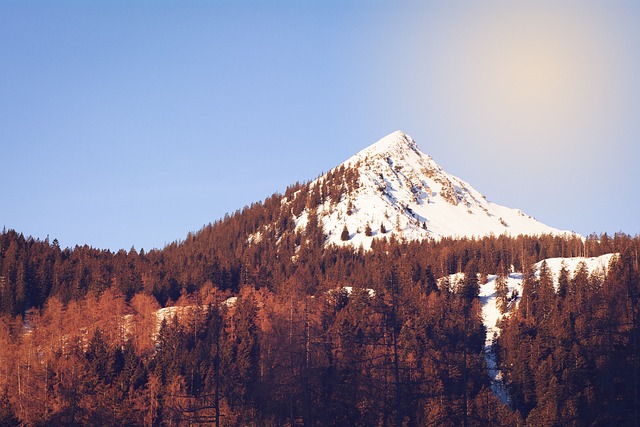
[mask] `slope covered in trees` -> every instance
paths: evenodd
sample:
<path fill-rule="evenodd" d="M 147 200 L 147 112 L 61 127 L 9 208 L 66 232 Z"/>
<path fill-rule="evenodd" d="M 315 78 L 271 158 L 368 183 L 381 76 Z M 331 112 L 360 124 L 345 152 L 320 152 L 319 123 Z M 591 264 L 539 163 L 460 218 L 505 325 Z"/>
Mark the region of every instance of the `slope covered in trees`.
<path fill-rule="evenodd" d="M 319 203 L 312 187 L 296 184 L 285 193 L 245 208 L 161 250 L 112 252 L 88 247 L 60 248 L 58 243 L 27 238 L 12 230 L 0 234 L 0 420 L 7 425 L 83 424 L 184 425 L 203 423 L 226 425 L 581 425 L 632 425 L 638 418 L 638 315 L 639 275 L 637 257 L 640 239 L 621 234 L 582 238 L 565 236 L 511 237 L 410 242 L 382 238 L 374 240 L 370 251 L 326 246 L 322 228 L 312 214 L 303 230 L 295 228 L 294 217 Z M 554 291 L 543 274 L 538 280 L 526 274 L 521 303 L 502 328 L 499 360 L 512 399 L 509 407 L 491 394 L 483 352 L 485 331 L 481 321 L 478 294 L 478 276 L 528 270 L 533 263 L 549 257 L 595 256 L 613 252 L 622 254 L 605 278 L 579 274 Z M 155 310 L 176 304 L 193 308 L 156 326 Z M 436 278 L 464 272 L 464 286 L 453 289 L 437 285 Z M 223 303 L 231 296 L 238 297 L 234 304 Z"/>

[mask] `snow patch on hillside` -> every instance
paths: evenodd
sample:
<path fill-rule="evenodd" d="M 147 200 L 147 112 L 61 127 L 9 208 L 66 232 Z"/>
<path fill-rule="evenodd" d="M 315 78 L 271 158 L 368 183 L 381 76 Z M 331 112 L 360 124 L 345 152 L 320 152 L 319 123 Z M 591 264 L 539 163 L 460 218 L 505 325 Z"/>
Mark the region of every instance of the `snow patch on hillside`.
<path fill-rule="evenodd" d="M 482 306 L 482 315 L 483 321 L 486 331 L 484 354 L 489 376 L 491 381 L 491 390 L 500 398 L 503 403 L 508 403 L 508 395 L 506 386 L 503 382 L 502 373 L 497 365 L 497 358 L 494 349 L 494 345 L 500 333 L 500 329 L 498 326 L 499 321 L 510 313 L 510 309 L 516 306 L 522 292 L 522 273 L 510 273 L 506 279 L 508 290 L 507 294 L 510 300 L 507 310 L 504 314 L 500 312 L 496 294 L 495 285 L 498 275 L 489 275 L 487 282 L 481 285 L 479 295 Z"/>
<path fill-rule="evenodd" d="M 499 322 L 509 316 L 519 301 L 522 294 L 522 284 L 523 278 L 522 273 L 510 273 L 506 279 L 508 290 L 507 294 L 509 302 L 505 313 L 500 312 L 496 295 L 495 284 L 498 275 L 488 275 L 486 283 L 480 284 L 479 296 L 481 301 L 483 323 L 486 329 L 486 335 L 484 353 L 493 392 L 505 403 L 509 403 L 507 390 L 503 380 L 502 373 L 497 365 L 497 356 L 494 351 L 494 344 L 500 334 Z M 584 263 L 589 274 L 599 274 L 605 276 L 612 259 L 619 254 L 606 254 L 598 257 L 549 258 L 545 260 L 556 285 L 560 271 L 564 265 L 569 274 L 569 278 L 572 279 L 579 264 Z M 449 276 L 450 283 L 454 284 L 459 282 L 464 276 L 460 273 Z M 539 277 L 540 270 L 543 260 L 534 265 L 536 277 Z"/>
<path fill-rule="evenodd" d="M 543 261 L 545 261 L 553 279 L 554 284 L 557 289 L 560 272 L 563 266 L 569 273 L 569 278 L 572 278 L 580 263 L 584 263 L 586 266 L 589 274 L 598 274 L 604 277 L 612 259 L 618 256 L 619 254 L 611 253 L 596 257 L 584 257 L 562 258 L 550 258 Z M 540 270 L 543 260 L 535 264 L 535 269 L 536 277 L 539 277 Z"/>

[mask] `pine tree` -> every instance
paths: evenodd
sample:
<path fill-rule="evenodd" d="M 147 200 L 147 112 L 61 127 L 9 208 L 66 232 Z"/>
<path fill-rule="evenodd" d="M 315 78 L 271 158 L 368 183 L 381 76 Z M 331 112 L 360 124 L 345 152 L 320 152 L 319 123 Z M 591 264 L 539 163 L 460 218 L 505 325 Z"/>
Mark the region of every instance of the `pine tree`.
<path fill-rule="evenodd" d="M 239 405 L 248 410 L 255 404 L 259 385 L 259 367 L 260 353 L 259 330 L 257 324 L 257 301 L 252 293 L 248 292 L 239 297 L 236 304 L 235 318 L 229 338 L 230 342 L 224 349 L 222 371 L 224 375 L 225 396 L 232 405 Z"/>
<path fill-rule="evenodd" d="M 478 272 L 477 264 L 473 261 L 469 261 L 466 266 L 464 273 L 464 279 L 460 288 L 459 293 L 465 300 L 470 301 L 477 297 L 479 293 Z"/>
<path fill-rule="evenodd" d="M 564 260 L 561 265 L 561 269 L 558 278 L 558 297 L 563 300 L 566 296 L 569 288 L 570 282 L 570 277 L 567 269 Z"/>
<path fill-rule="evenodd" d="M 341 239 L 342 241 L 346 241 L 350 240 L 350 234 L 348 230 L 346 225 L 345 225 L 342 231 L 341 235 Z"/>
<path fill-rule="evenodd" d="M 103 334 L 100 328 L 96 329 L 92 338 L 89 343 L 85 356 L 87 359 L 90 370 L 89 375 L 90 373 L 89 379 L 96 382 L 100 382 L 109 383 L 112 379 L 114 374 L 113 357 L 104 338 Z"/>
<path fill-rule="evenodd" d="M 144 366 L 136 355 L 135 350 L 131 341 L 126 341 L 124 348 L 122 351 L 122 367 L 119 375 L 117 379 L 117 384 L 123 394 L 129 394 L 133 392 L 133 390 L 140 388 L 147 380 Z"/>
<path fill-rule="evenodd" d="M 507 309 L 508 297 L 508 288 L 507 281 L 504 275 L 499 274 L 495 280 L 495 285 L 494 283 L 495 288 L 496 298 L 498 308 L 503 315 Z"/>
<path fill-rule="evenodd" d="M 552 274 L 545 260 L 544 259 L 540 267 L 539 276 L 538 296 L 542 311 L 546 314 L 550 312 L 553 307 L 553 305 L 555 298 L 555 292 Z"/>

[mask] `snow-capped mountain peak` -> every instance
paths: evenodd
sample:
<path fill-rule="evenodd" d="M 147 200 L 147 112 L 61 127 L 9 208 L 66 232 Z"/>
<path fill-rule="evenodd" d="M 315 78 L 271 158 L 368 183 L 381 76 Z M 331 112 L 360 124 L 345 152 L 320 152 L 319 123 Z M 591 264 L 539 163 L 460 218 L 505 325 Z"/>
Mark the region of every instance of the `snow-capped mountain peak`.
<path fill-rule="evenodd" d="M 416 142 L 402 131 L 398 130 L 384 137 L 360 152 L 357 156 L 382 154 L 386 154 L 390 155 L 394 153 L 408 149 L 415 151 L 419 151 Z"/>
<path fill-rule="evenodd" d="M 429 156 L 421 152 L 413 139 L 401 131 L 396 131 L 359 152 L 331 171 L 309 184 L 309 193 L 317 192 L 319 201 L 312 210 L 306 208 L 296 220 L 298 228 L 305 227 L 310 213 L 316 214 L 324 230 L 327 244 L 360 246 L 369 248 L 373 239 L 393 236 L 401 240 L 420 240 L 430 238 L 438 239 L 444 237 L 479 237 L 491 234 L 530 235 L 567 233 L 543 224 L 518 210 L 504 207 L 490 202 L 468 183 L 446 172 Z M 330 190 L 340 188 L 339 192 Z"/>

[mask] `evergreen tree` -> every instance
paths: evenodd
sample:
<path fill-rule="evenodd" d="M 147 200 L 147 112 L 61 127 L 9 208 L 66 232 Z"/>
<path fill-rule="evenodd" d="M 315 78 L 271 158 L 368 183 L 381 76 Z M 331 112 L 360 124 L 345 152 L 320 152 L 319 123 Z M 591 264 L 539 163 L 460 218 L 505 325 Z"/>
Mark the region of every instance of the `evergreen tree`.
<path fill-rule="evenodd" d="M 114 358 L 104 339 L 103 334 L 100 328 L 97 328 L 94 333 L 89 343 L 85 356 L 88 362 L 89 369 L 88 373 L 91 383 L 95 384 L 102 383 L 111 383 L 115 373 Z"/>
<path fill-rule="evenodd" d="M 350 240 L 350 234 L 348 230 L 346 225 L 345 225 L 342 231 L 341 235 L 341 239 L 342 241 L 346 241 Z"/>
<path fill-rule="evenodd" d="M 495 280 L 495 285 L 494 283 L 497 304 L 498 308 L 502 314 L 506 313 L 508 305 L 508 286 L 506 277 L 499 273 Z"/>
<path fill-rule="evenodd" d="M 473 261 L 468 262 L 465 268 L 464 274 L 464 278 L 460 287 L 459 293 L 466 301 L 470 301 L 477 297 L 479 293 L 478 270 L 476 262 L 472 260 Z"/>
<path fill-rule="evenodd" d="M 367 237 L 371 237 L 372 235 L 372 230 L 370 224 L 367 222 L 365 229 L 365 234 Z"/>
<path fill-rule="evenodd" d="M 259 379 L 260 342 L 258 334 L 259 330 L 257 324 L 257 302 L 252 293 L 246 292 L 237 299 L 232 327 L 227 338 L 229 342 L 224 348 L 222 368 L 224 375 L 224 393 L 232 406 L 244 409 L 240 412 L 249 415 L 256 402 Z"/>
<path fill-rule="evenodd" d="M 561 300 L 565 298 L 567 294 L 570 284 L 569 273 L 567 269 L 564 260 L 561 265 L 561 269 L 559 273 L 558 280 L 558 296 Z"/>
<path fill-rule="evenodd" d="M 555 292 L 553 278 L 550 270 L 545 260 L 543 260 L 540 267 L 538 285 L 538 292 L 539 304 L 544 315 L 548 314 L 554 307 L 555 303 Z"/>

